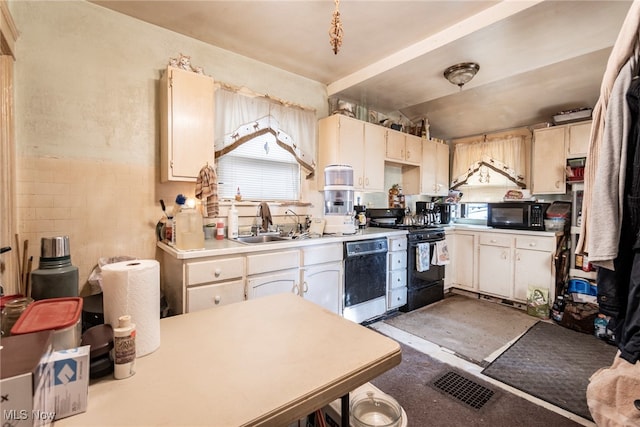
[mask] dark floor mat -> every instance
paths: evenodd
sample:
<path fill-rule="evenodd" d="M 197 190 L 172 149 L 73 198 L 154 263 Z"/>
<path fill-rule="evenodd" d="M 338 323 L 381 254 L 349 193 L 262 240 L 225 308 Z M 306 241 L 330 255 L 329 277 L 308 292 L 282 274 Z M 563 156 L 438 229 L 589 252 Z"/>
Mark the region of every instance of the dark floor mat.
<path fill-rule="evenodd" d="M 370 382 L 379 389 L 395 398 L 406 411 L 409 427 L 450 427 L 454 426 L 477 427 L 511 427 L 515 426 L 528 427 L 579 427 L 579 424 L 558 414 L 519 397 L 468 373 L 441 362 L 426 354 L 401 343 L 402 351 L 402 362 Z M 482 405 L 476 404 L 479 400 L 483 400 Z"/>
<path fill-rule="evenodd" d="M 586 389 L 591 375 L 599 369 L 611 365 L 616 354 L 616 348 L 591 335 L 574 331 L 551 323 L 538 322 L 487 367 L 483 370 L 483 374 L 588 419 L 592 419 L 586 401 Z"/>

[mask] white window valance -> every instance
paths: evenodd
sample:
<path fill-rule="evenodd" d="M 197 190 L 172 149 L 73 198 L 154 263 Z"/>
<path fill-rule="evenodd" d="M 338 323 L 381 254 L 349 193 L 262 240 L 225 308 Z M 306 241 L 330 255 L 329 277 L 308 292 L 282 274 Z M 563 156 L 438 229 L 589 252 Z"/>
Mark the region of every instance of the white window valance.
<path fill-rule="evenodd" d="M 266 133 L 272 133 L 275 137 L 278 145 L 290 152 L 299 164 L 311 173 L 315 172 L 316 162 L 315 156 L 316 132 L 316 117 L 315 112 L 292 106 L 286 105 L 263 96 L 252 96 L 220 87 L 216 92 L 215 101 L 216 116 L 214 145 L 216 158 L 223 156 L 254 137 Z"/>
<path fill-rule="evenodd" d="M 525 187 L 526 145 L 523 136 L 511 136 L 503 138 L 469 143 L 460 143 L 455 145 L 453 158 L 452 173 L 453 179 L 451 188 L 455 188 L 467 182 L 468 178 L 485 166 L 505 176 L 520 187 Z"/>

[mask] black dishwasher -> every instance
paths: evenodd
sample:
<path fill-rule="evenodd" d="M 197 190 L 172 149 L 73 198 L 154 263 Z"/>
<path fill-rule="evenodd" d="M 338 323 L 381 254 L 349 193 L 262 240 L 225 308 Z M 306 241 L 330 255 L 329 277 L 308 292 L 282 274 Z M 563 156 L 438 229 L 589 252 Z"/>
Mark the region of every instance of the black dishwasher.
<path fill-rule="evenodd" d="M 344 243 L 344 286 L 343 317 L 358 323 L 383 315 L 386 311 L 386 289 L 388 244 L 386 238 L 373 239 L 349 242 Z"/>

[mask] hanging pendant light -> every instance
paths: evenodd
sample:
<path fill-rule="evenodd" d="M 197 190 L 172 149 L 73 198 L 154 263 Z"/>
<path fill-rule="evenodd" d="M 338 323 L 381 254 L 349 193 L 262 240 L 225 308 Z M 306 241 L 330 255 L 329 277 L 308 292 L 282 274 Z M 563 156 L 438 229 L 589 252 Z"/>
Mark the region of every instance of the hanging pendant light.
<path fill-rule="evenodd" d="M 335 6 L 329 30 L 330 40 L 330 44 L 332 47 L 333 52 L 337 55 L 339 49 L 342 43 L 343 29 L 342 24 L 340 19 L 339 4 L 339 0 L 334 0 Z"/>
<path fill-rule="evenodd" d="M 479 70 L 479 65 L 475 63 L 469 62 L 464 63 L 460 63 L 449 67 L 444 71 L 444 77 L 450 82 L 455 85 L 459 86 L 460 90 L 462 89 L 462 86 L 469 82 L 476 74 Z"/>

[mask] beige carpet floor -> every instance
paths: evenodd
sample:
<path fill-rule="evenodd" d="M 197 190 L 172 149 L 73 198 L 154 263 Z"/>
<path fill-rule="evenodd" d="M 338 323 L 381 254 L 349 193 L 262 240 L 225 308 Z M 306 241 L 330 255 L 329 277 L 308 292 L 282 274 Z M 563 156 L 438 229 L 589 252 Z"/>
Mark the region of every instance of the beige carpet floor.
<path fill-rule="evenodd" d="M 487 358 L 524 333 L 539 320 L 518 309 L 479 299 L 456 294 L 449 294 L 445 299 L 425 307 L 387 319 L 384 322 L 392 326 L 439 345 L 454 352 L 459 356 L 485 367 L 490 362 Z"/>

